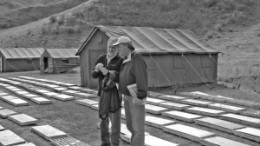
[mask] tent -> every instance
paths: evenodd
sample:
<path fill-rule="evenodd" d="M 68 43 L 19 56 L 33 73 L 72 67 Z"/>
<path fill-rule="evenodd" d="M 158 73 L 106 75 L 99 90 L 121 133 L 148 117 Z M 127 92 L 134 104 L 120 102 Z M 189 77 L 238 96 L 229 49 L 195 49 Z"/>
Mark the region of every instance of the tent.
<path fill-rule="evenodd" d="M 71 71 L 74 68 L 79 66 L 79 57 L 75 55 L 78 49 L 73 48 L 69 49 L 56 49 L 58 48 L 53 49 L 49 48 L 51 49 L 45 49 L 40 58 L 40 67 L 41 73 L 62 73 Z"/>
<path fill-rule="evenodd" d="M 43 48 L 0 48 L 0 72 L 5 72 L 24 71 L 39 70 L 40 68 L 39 60 L 41 55 L 44 50 Z"/>
<path fill-rule="evenodd" d="M 217 69 L 218 51 L 215 50 L 201 41 L 195 34 L 188 30 L 172 29 L 159 28 L 141 27 L 111 26 L 95 26 L 76 54 L 80 56 L 81 72 L 81 82 L 82 86 L 95 87 L 97 86 L 97 81 L 91 77 L 91 71 L 93 68 L 97 57 L 106 52 L 107 40 L 111 37 L 118 37 L 125 34 L 131 38 L 136 49 L 139 52 L 143 55 L 148 67 L 148 81 L 149 87 L 164 87 L 178 85 L 182 85 L 202 83 L 216 82 L 217 74 Z"/>

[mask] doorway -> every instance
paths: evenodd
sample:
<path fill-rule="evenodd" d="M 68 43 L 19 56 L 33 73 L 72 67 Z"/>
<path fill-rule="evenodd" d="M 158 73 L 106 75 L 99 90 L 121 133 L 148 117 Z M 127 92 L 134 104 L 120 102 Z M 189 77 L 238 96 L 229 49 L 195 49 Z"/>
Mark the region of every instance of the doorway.
<path fill-rule="evenodd" d="M 44 69 L 45 71 L 48 67 L 48 57 L 44 57 L 43 61 L 44 63 Z"/>

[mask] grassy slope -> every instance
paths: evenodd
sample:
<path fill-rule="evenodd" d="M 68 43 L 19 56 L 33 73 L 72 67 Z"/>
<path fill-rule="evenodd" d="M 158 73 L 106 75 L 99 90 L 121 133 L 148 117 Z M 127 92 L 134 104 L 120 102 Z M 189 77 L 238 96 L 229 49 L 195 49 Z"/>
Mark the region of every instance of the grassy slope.
<path fill-rule="evenodd" d="M 30 3 L 32 5 L 26 5 L 26 3 L 21 1 L 20 4 L 17 0 L 17 2 L 11 1 L 8 3 L 12 3 L 18 5 L 23 5 L 20 8 L 14 9 L 10 11 L 3 13 L 5 12 L 0 13 L 0 29 L 4 29 L 12 27 L 18 26 L 44 18 L 53 14 L 55 14 L 71 8 L 76 6 L 84 2 L 89 1 L 87 0 L 66 0 L 52 1 L 54 2 L 43 0 L 35 0 Z M 4 5 L 3 5 L 3 7 L 9 7 Z"/>
<path fill-rule="evenodd" d="M 62 12 L 48 18 L 46 18 L 24 25 L 17 27 L 12 28 L 3 30 L 0 30 L 0 41 L 1 47 L 57 47 L 74 47 L 79 45 L 82 38 L 82 33 L 84 37 L 85 36 L 83 32 L 85 31 L 89 32 L 89 29 L 85 28 L 86 26 L 83 24 L 81 24 L 81 28 L 83 31 L 78 34 L 78 33 L 71 32 L 73 33 L 66 33 L 69 31 L 74 28 L 79 28 L 75 26 L 72 27 L 72 28 L 54 23 L 50 23 L 50 18 L 54 17 L 58 23 L 63 22 L 61 23 L 67 22 L 65 17 L 70 16 L 71 16 L 72 12 L 90 6 L 93 0 L 90 0 L 90 1 L 82 4 L 71 9 Z"/>
<path fill-rule="evenodd" d="M 253 26 L 245 29 L 241 31 L 230 33 L 226 33 L 222 34 L 220 38 L 216 38 L 209 41 L 210 44 L 224 53 L 219 55 L 219 63 L 218 74 L 219 80 L 221 80 L 232 83 L 243 88 L 255 91 L 260 93 L 260 75 L 259 77 L 260 69 L 260 62 L 259 58 L 260 54 L 260 23 Z"/>
<path fill-rule="evenodd" d="M 22 8 L 31 7 L 39 5 L 48 5 L 63 1 L 66 1 L 64 0 L 0 0 L 0 14 L 7 13 L 11 11 L 18 10 L 16 9 Z"/>
<path fill-rule="evenodd" d="M 199 35 L 211 38 L 214 34 L 214 31 L 223 31 L 226 25 L 233 24 L 238 27 L 245 26 L 250 26 L 258 21 L 260 16 L 255 13 L 256 9 L 260 7 L 260 1 L 244 0 L 234 0 L 240 3 L 230 3 L 225 0 L 215 1 L 217 0 L 187 0 L 183 1 L 175 0 L 170 1 L 148 0 L 138 1 L 140 0 L 112 0 L 108 1 L 102 0 L 97 1 L 86 7 L 83 3 L 81 7 L 56 16 L 51 16 L 49 23 L 48 23 L 43 26 L 43 23 L 37 23 L 38 27 L 34 27 L 30 25 L 32 29 L 23 29 L 22 25 L 23 34 L 18 34 L 19 37 L 12 37 L 13 30 L 8 31 L 8 37 L 5 33 L 0 36 L 0 45 L 3 46 L 40 46 L 44 43 L 46 46 L 57 45 L 55 46 L 67 47 L 67 44 L 62 41 L 63 38 L 69 36 L 73 37 L 78 36 L 77 39 L 68 40 L 74 47 L 78 47 L 80 43 L 79 38 L 84 38 L 89 30 L 85 26 L 89 24 L 121 25 L 138 26 L 166 27 L 169 28 L 184 28 L 191 29 Z M 1 36 L 5 35 L 2 40 Z M 25 36 L 28 41 L 24 40 Z M 29 41 L 30 44 L 26 43 Z"/>
<path fill-rule="evenodd" d="M 0 31 L 0 47 L 36 47 L 40 46 L 47 47 L 79 47 L 91 29 L 88 25 L 94 25 L 98 24 L 109 25 L 145 26 L 175 28 L 186 28 L 192 30 L 207 41 L 217 49 L 225 53 L 224 55 L 220 55 L 219 66 L 219 79 L 223 80 L 240 78 L 244 76 L 255 76 L 259 71 L 259 62 L 257 58 L 259 51 L 259 34 L 260 12 L 260 1 L 250 0 L 182 0 L 184 1 L 176 0 L 167 1 L 165 0 L 141 0 L 112 0 L 108 1 L 104 0 L 93 0 L 89 3 L 85 3 L 77 7 L 58 14 L 54 15 L 42 20 L 18 27 L 12 29 Z"/>

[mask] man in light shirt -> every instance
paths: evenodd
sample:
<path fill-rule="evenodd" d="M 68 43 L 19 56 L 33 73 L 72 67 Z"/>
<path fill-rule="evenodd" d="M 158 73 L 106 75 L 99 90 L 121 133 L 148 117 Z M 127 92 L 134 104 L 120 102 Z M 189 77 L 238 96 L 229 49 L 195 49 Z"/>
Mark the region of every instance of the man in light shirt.
<path fill-rule="evenodd" d="M 121 100 L 122 102 L 121 96 L 119 96 L 118 90 L 116 86 L 114 84 L 111 88 L 105 87 L 104 81 L 108 78 L 112 80 L 111 82 L 119 83 L 118 82 L 119 75 L 118 75 L 120 67 L 122 62 L 122 58 L 118 55 L 118 49 L 111 45 L 117 41 L 115 38 L 110 38 L 107 43 L 107 53 L 102 55 L 97 59 L 95 68 L 92 72 L 92 77 L 98 79 L 99 83 L 98 95 L 100 96 L 99 103 L 99 116 L 101 119 L 100 125 L 101 133 L 101 146 L 119 146 L 120 136 L 120 128 L 121 124 L 120 120 L 121 116 Z M 112 98 L 118 98 L 117 101 L 119 102 L 116 107 L 113 101 L 112 103 Z M 111 133 L 109 133 L 109 119 L 111 122 Z M 107 94 L 105 93 L 110 93 L 113 92 L 113 94 Z M 114 97 L 110 96 L 113 95 Z M 107 99 L 110 98 L 110 100 Z M 106 84 L 108 83 L 107 81 Z"/>

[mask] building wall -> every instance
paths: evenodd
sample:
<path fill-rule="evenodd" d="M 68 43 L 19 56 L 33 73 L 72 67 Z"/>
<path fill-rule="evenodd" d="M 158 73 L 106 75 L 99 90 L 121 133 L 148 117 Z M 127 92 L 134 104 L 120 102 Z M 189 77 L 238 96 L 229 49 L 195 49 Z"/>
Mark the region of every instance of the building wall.
<path fill-rule="evenodd" d="M 145 61 L 147 66 L 148 76 L 148 83 L 150 87 L 155 87 L 156 85 L 156 63 L 155 58 L 151 55 L 147 56 L 144 56 L 143 58 Z"/>
<path fill-rule="evenodd" d="M 40 63 L 39 59 L 7 59 L 9 60 L 4 60 L 3 67 L 3 72 L 9 72 L 22 71 L 26 71 L 39 70 L 40 68 Z"/>
<path fill-rule="evenodd" d="M 105 34 L 98 30 L 95 34 L 91 39 L 87 46 L 86 45 L 80 55 L 80 60 L 81 78 L 81 86 L 86 86 L 96 88 L 97 86 L 97 79 L 93 79 L 91 75 L 91 72 L 98 57 L 106 52 L 106 45 L 108 38 Z"/>
<path fill-rule="evenodd" d="M 65 72 L 69 70 L 68 67 L 74 66 L 75 65 L 79 65 L 79 58 L 70 58 L 64 59 L 58 58 L 56 59 L 52 59 L 53 61 L 53 66 L 52 64 L 53 69 L 53 73 L 60 73 Z M 72 69 L 71 67 L 70 69 Z"/>
<path fill-rule="evenodd" d="M 45 50 L 43 54 L 41 56 L 40 61 L 41 73 L 59 73 L 64 72 L 68 70 L 68 66 L 77 65 L 79 65 L 79 58 L 64 58 L 66 59 L 60 58 L 52 58 L 48 51 Z M 44 58 L 47 57 L 48 59 L 48 68 L 46 69 L 44 69 Z"/>
<path fill-rule="evenodd" d="M 217 55 L 211 55 L 209 58 L 209 55 L 192 54 L 188 54 L 183 56 L 180 54 L 170 54 L 168 55 L 152 55 L 144 56 L 145 60 L 147 64 L 148 68 L 149 87 L 163 87 L 175 85 L 177 84 L 180 85 L 199 83 L 203 83 L 216 82 L 217 76 Z"/>

